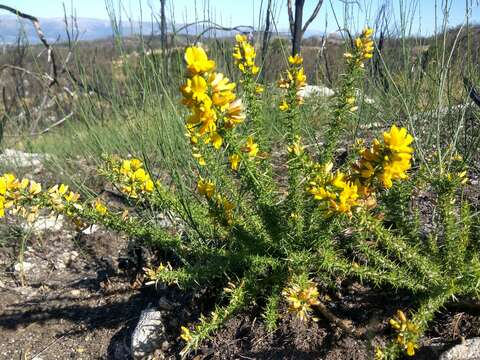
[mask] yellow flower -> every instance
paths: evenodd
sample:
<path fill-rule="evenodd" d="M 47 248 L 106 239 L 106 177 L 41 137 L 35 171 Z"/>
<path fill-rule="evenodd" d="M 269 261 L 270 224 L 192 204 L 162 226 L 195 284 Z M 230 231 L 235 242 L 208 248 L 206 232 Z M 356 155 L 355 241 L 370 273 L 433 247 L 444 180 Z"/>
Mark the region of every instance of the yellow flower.
<path fill-rule="evenodd" d="M 264 86 L 263 86 L 259 84 L 257 84 L 255 88 L 255 93 L 258 94 L 262 94 L 264 91 Z"/>
<path fill-rule="evenodd" d="M 306 320 L 310 312 L 312 312 L 312 306 L 316 306 L 320 303 L 318 299 L 319 295 L 316 285 L 313 281 L 310 280 L 305 284 L 300 285 L 296 284 L 291 285 L 282 291 L 282 295 L 284 296 L 287 301 L 289 305 L 288 311 L 296 314 L 302 321 Z"/>
<path fill-rule="evenodd" d="M 223 139 L 216 131 L 209 136 L 209 141 L 211 141 L 214 148 L 217 149 L 217 150 L 221 148 L 223 141 Z"/>
<path fill-rule="evenodd" d="M 406 352 L 408 356 L 414 356 L 415 354 L 415 349 L 419 346 L 411 341 L 408 341 L 406 345 Z"/>
<path fill-rule="evenodd" d="M 99 214 L 101 215 L 105 215 L 106 214 L 108 210 L 106 206 L 98 199 L 97 199 L 94 204 L 95 211 Z"/>
<path fill-rule="evenodd" d="M 213 195 L 215 191 L 215 187 L 214 183 L 210 181 L 206 181 L 202 179 L 200 179 L 197 184 L 197 188 L 200 194 L 210 199 Z"/>
<path fill-rule="evenodd" d="M 229 104 L 229 106 L 225 115 L 226 117 L 225 122 L 225 126 L 228 128 L 232 127 L 244 121 L 246 117 L 243 111 L 243 106 L 242 101 L 241 99 L 237 99 Z"/>
<path fill-rule="evenodd" d="M 141 160 L 135 158 L 130 160 L 130 166 L 131 170 L 135 171 L 136 170 L 143 167 L 143 164 Z"/>
<path fill-rule="evenodd" d="M 69 193 L 64 196 L 65 200 L 69 203 L 73 203 L 77 202 L 80 196 L 80 194 L 70 191 Z"/>
<path fill-rule="evenodd" d="M 247 39 L 246 35 L 241 34 L 237 34 L 235 37 L 237 43 L 242 43 L 247 41 Z"/>
<path fill-rule="evenodd" d="M 238 154 L 234 154 L 230 156 L 229 155 L 229 160 L 231 165 L 231 169 L 236 171 L 238 169 L 241 159 L 241 158 Z"/>
<path fill-rule="evenodd" d="M 306 75 L 305 75 L 303 67 L 300 69 L 299 69 L 295 76 L 295 84 L 297 89 L 299 89 L 303 88 L 306 84 Z"/>
<path fill-rule="evenodd" d="M 154 184 L 152 180 L 149 177 L 141 186 L 141 190 L 145 191 L 146 192 L 152 192 L 154 188 Z"/>
<path fill-rule="evenodd" d="M 205 99 L 208 95 L 206 94 L 207 88 L 207 84 L 206 80 L 202 77 L 198 75 L 195 75 L 192 79 L 188 79 L 187 82 L 190 86 L 192 97 L 194 100 L 201 101 Z"/>
<path fill-rule="evenodd" d="M 297 137 L 293 143 L 292 144 L 292 145 L 287 148 L 288 152 L 291 153 L 296 154 L 294 155 L 299 156 L 303 153 L 304 149 L 304 148 L 301 142 L 301 138 L 299 137 Z"/>
<path fill-rule="evenodd" d="M 247 153 L 247 155 L 251 158 L 253 158 L 257 156 L 258 150 L 259 152 L 258 144 L 255 143 L 252 136 L 248 136 L 245 146 L 242 149 L 243 152 Z"/>
<path fill-rule="evenodd" d="M 289 56 L 288 58 L 288 62 L 293 65 L 302 65 L 303 61 L 303 58 L 298 54 L 294 55 L 296 56 Z"/>
<path fill-rule="evenodd" d="M 400 129 L 393 125 L 389 132 L 384 132 L 383 135 L 384 142 L 387 148 L 394 152 L 403 153 L 408 153 L 408 154 L 413 152 L 413 148 L 409 146 L 413 141 L 413 137 L 408 133 L 406 128 L 402 128 Z"/>
<path fill-rule="evenodd" d="M 186 327 L 182 326 L 181 329 L 181 334 L 180 336 L 184 341 L 188 342 L 192 340 L 192 336 L 190 330 Z"/>
<path fill-rule="evenodd" d="M 384 354 L 381 348 L 379 347 L 377 347 L 375 351 L 375 360 L 383 360 L 384 358 Z"/>
<path fill-rule="evenodd" d="M 187 48 L 185 52 L 185 60 L 187 64 L 187 70 L 193 75 L 209 72 L 211 70 L 215 67 L 215 63 L 213 60 L 209 60 L 207 55 L 204 49 L 200 47 L 193 46 Z"/>
<path fill-rule="evenodd" d="M 280 111 L 284 111 L 288 110 L 289 106 L 287 102 L 286 101 L 282 101 L 279 106 Z"/>
<path fill-rule="evenodd" d="M 42 189 L 41 184 L 38 183 L 32 180 L 30 183 L 29 190 L 28 190 L 31 195 L 36 195 L 40 193 Z"/>

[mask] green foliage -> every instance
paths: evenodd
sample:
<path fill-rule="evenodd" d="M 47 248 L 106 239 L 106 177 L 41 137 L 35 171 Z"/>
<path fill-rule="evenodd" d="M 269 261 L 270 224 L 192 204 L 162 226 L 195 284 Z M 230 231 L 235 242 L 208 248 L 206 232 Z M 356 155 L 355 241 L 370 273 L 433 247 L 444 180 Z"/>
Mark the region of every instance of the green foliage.
<path fill-rule="evenodd" d="M 301 58 L 291 58 L 289 67 L 281 81 L 280 121 L 284 130 L 280 150 L 265 133 L 269 125 L 257 86 L 253 47 L 240 37 L 235 65 L 241 71 L 240 85 L 244 107 L 235 102 L 234 87 L 227 79 L 218 92 L 214 87 L 225 79 L 214 73 L 210 61 L 197 46 L 186 51 L 196 52 L 188 62 L 187 80 L 182 89 L 185 103 L 191 111 L 190 117 L 178 111 L 170 98 L 159 101 L 165 111 L 152 112 L 158 97 L 146 96 L 155 93 L 163 83 L 148 78 L 158 64 L 150 58 L 141 58 L 140 73 L 129 80 L 130 101 L 135 105 L 147 105 L 145 110 L 139 108 L 125 120 L 120 109 L 113 109 L 114 116 L 127 122 L 125 128 L 109 138 L 114 144 L 104 143 L 102 133 L 81 143 L 98 153 L 111 153 L 113 149 L 124 148 L 124 158 L 130 152 L 148 154 L 156 151 L 165 156 L 161 167 L 171 169 L 167 180 L 156 181 L 156 166 L 145 157 L 145 161 L 107 157 L 100 171 L 127 199 L 136 212 L 130 214 L 95 203 L 78 204 L 75 196 L 58 188 L 43 193 L 20 180 L 5 175 L 0 182 L 1 210 L 27 217 L 36 216 L 36 206 L 67 214 L 73 221 L 101 224 L 159 250 L 165 259 L 156 269 L 147 269 L 150 281 L 178 284 L 182 288 L 211 287 L 221 294 L 213 312 L 202 317 L 191 329 L 183 328 L 181 337 L 186 343 L 183 355 L 195 350 L 232 316 L 255 306 L 259 307 L 269 331 L 276 329 L 282 303 L 287 303 L 290 311 L 306 321 L 319 310 L 319 289 L 324 292 L 339 279 L 355 279 L 379 286 L 410 291 L 420 300 L 410 322 L 399 320 L 411 325 L 406 339 L 392 341 L 380 356 L 394 358 L 404 351 L 410 353 L 434 316 L 447 302 L 459 297 L 479 297 L 480 278 L 478 220 L 460 193 L 466 178 L 464 168 L 441 166 L 435 178 L 423 167 L 407 181 L 406 171 L 410 168 L 412 139 L 406 130 L 394 127 L 371 147 L 360 150 L 360 155 L 350 151 L 347 163 L 335 163 L 334 156 L 347 129 L 356 118 L 357 102 L 356 89 L 365 74 L 363 64 L 371 55 L 369 30 L 365 30 L 346 58 L 346 70 L 329 112 L 330 120 L 324 133 L 326 146 L 315 153 L 302 144 L 300 89 L 305 83 Z M 422 181 L 432 191 L 438 213 L 433 233 L 426 239 L 419 233 L 424 224 L 411 203 L 412 194 Z M 148 214 L 162 214 L 172 220 L 169 228 L 161 228 Z M 95 109 L 83 107 L 85 119 L 93 116 Z M 104 133 L 116 132 L 106 123 Z M 186 131 L 191 143 L 189 147 L 182 134 Z M 276 161 L 274 151 L 280 152 L 282 159 Z M 144 94 L 132 94 L 139 89 L 145 90 Z M 187 118 L 184 130 L 180 119 Z"/>

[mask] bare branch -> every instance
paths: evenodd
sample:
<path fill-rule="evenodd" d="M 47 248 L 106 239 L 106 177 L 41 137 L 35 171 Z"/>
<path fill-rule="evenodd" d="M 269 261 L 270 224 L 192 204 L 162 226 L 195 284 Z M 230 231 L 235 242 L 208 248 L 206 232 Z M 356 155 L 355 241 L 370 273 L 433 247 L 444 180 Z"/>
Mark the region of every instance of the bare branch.
<path fill-rule="evenodd" d="M 308 27 L 313 21 L 317 16 L 322 6 L 323 2 L 323 0 L 318 0 L 318 2 L 312 14 L 308 20 L 307 20 L 302 29 L 302 33 L 304 34 Z"/>
<path fill-rule="evenodd" d="M 30 135 L 34 136 L 37 135 L 41 135 L 48 132 L 53 128 L 60 125 L 73 116 L 73 112 L 71 112 L 64 117 L 51 125 L 43 130 L 37 133 L 33 133 Z"/>
<path fill-rule="evenodd" d="M 0 9 L 5 10 L 14 14 L 19 17 L 26 19 L 32 22 L 33 25 L 40 40 L 43 44 L 47 50 L 48 58 L 48 62 L 51 63 L 51 76 L 52 80 L 50 86 L 58 83 L 57 78 L 57 68 L 55 58 L 55 54 L 52 47 L 47 40 L 41 28 L 39 20 L 34 16 L 27 14 L 8 6 L 0 4 Z"/>
<path fill-rule="evenodd" d="M 292 4 L 291 0 L 287 0 L 287 6 L 289 21 L 290 29 L 290 31 L 293 35 L 294 31 L 294 19 L 293 15 Z"/>

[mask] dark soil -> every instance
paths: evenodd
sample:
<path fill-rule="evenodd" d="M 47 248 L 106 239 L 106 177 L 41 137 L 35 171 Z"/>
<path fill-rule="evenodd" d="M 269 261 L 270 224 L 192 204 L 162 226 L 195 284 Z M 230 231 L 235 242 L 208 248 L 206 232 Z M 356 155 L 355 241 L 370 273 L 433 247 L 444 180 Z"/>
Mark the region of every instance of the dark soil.
<path fill-rule="evenodd" d="M 145 287 L 139 274 L 139 257 L 131 255 L 127 239 L 100 229 L 92 233 L 76 235 L 71 231 L 62 230 L 54 233 L 33 235 L 28 241 L 24 254 L 24 261 L 34 266 L 24 270 L 24 276 L 14 269 L 19 253 L 19 238 L 0 248 L 0 359 L 131 359 L 130 338 L 142 310 L 148 307 L 158 308 L 164 315 L 168 345 L 154 355 L 154 359 L 177 359 L 183 345 L 179 337 L 180 325 L 193 325 L 202 313 L 206 314 L 212 309 L 213 295 L 202 289 L 193 293 L 167 287 Z M 285 312 L 277 331 L 272 334 L 267 332 L 258 313 L 240 314 L 229 320 L 224 328 L 209 342 L 190 358 L 197 360 L 206 359 L 323 359 L 327 360 L 354 359 L 372 359 L 374 346 L 383 344 L 392 335 L 387 324 L 388 318 L 399 308 L 406 310 L 414 306 L 413 299 L 407 294 L 375 289 L 352 282 L 338 284 L 338 291 L 329 295 L 331 299 L 325 302 L 336 315 L 348 321 L 362 334 L 361 338 L 348 337 L 317 314 L 319 321 L 305 324 Z M 453 307 L 438 315 L 422 342 L 416 359 L 436 359 L 442 351 L 466 338 L 480 336 L 480 316 L 471 308 Z"/>

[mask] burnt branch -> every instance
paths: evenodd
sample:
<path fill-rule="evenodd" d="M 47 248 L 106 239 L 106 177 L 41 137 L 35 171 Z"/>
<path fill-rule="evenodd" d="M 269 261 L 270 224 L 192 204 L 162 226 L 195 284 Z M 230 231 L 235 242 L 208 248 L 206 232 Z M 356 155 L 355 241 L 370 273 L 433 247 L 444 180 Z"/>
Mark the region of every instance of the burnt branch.
<path fill-rule="evenodd" d="M 315 8 L 310 17 L 305 23 L 305 24 L 302 29 L 302 33 L 304 34 L 309 26 L 317 16 L 323 4 L 323 0 L 319 0 Z"/>
<path fill-rule="evenodd" d="M 47 51 L 48 57 L 48 61 L 51 65 L 51 70 L 50 72 L 52 80 L 51 81 L 50 86 L 58 84 L 57 77 L 57 67 L 55 58 L 55 54 L 52 47 L 47 40 L 41 28 L 39 20 L 34 16 L 21 12 L 18 10 L 8 6 L 0 4 L 0 10 L 5 10 L 9 12 L 14 14 L 19 17 L 30 21 L 34 27 L 37 34 L 40 40 L 45 47 Z"/>

